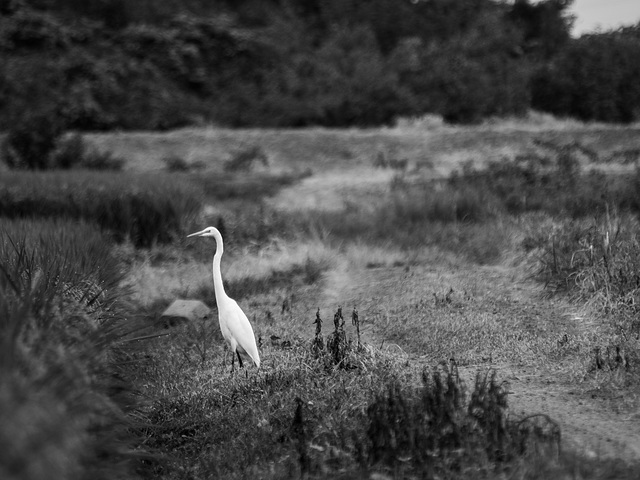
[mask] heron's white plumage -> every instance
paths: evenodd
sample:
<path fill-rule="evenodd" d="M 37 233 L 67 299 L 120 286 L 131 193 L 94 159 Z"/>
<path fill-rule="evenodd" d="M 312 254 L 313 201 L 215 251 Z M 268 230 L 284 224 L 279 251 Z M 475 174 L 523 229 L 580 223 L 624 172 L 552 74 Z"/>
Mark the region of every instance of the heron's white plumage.
<path fill-rule="evenodd" d="M 220 263 L 223 251 L 223 241 L 220 232 L 214 227 L 210 227 L 187 236 L 215 237 L 217 248 L 213 260 L 213 278 L 216 301 L 218 309 L 219 322 L 222 334 L 232 350 L 232 355 L 237 355 L 242 367 L 242 361 L 239 352 L 244 352 L 251 358 L 256 366 L 260 368 L 260 359 L 253 329 L 248 319 L 236 301 L 230 298 L 224 290 L 220 267 Z"/>
<path fill-rule="evenodd" d="M 233 351 L 240 349 L 250 357 L 258 368 L 260 365 L 260 359 L 253 329 L 248 319 L 235 300 L 227 297 L 223 307 L 218 300 L 219 318 L 220 326 L 223 336 L 230 346 Z"/>

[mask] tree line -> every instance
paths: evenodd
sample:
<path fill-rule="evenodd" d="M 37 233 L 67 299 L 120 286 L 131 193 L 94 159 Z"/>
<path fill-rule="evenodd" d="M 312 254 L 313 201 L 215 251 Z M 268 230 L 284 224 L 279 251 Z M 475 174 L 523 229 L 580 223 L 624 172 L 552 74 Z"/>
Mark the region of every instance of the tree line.
<path fill-rule="evenodd" d="M 515 0 L 221 0 L 6 0 L 0 9 L 0 129 L 5 130 L 30 120 L 55 118 L 60 127 L 87 130 L 114 129 L 165 129 L 204 122 L 228 126 L 363 126 L 387 124 L 399 116 L 436 113 L 451 122 L 471 123 L 493 115 L 520 115 L 531 108 L 586 120 L 629 123 L 640 118 L 640 25 L 571 38 L 570 0 Z"/>

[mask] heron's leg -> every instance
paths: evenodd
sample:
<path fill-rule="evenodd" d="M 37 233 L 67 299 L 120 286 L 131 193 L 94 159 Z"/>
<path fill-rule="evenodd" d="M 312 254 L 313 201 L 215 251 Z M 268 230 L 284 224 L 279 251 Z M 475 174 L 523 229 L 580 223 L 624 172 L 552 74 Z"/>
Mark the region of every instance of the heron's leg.
<path fill-rule="evenodd" d="M 233 350 L 232 353 L 232 366 L 231 373 L 233 373 L 235 366 L 235 356 Z"/>
<path fill-rule="evenodd" d="M 228 349 L 227 345 L 225 344 L 223 348 L 223 353 L 222 368 L 226 367 L 226 361 Z"/>
<path fill-rule="evenodd" d="M 236 352 L 239 362 L 240 368 L 243 368 L 243 362 L 241 357 L 239 351 L 236 350 Z"/>

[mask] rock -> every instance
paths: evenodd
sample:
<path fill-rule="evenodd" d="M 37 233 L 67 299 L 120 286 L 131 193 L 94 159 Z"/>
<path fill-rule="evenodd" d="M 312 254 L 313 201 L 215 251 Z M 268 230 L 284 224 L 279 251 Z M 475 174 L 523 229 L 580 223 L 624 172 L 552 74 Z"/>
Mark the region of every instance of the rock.
<path fill-rule="evenodd" d="M 164 323 L 166 327 L 173 326 L 177 324 L 186 322 L 207 319 L 211 313 L 211 309 L 205 304 L 198 300 L 189 300 L 177 299 L 164 311 L 160 318 Z"/>

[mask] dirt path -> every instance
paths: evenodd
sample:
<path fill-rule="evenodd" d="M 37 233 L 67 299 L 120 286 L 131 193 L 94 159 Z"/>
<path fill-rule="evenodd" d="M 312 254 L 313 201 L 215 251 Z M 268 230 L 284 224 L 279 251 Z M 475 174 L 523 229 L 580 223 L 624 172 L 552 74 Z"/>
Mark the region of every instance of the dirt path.
<path fill-rule="evenodd" d="M 631 461 L 640 459 L 640 418 L 636 415 L 615 412 L 601 400 L 592 398 L 589 394 L 581 393 L 573 384 L 564 382 L 554 371 L 538 371 L 533 367 L 526 366 L 496 365 L 499 377 L 509 382 L 510 395 L 509 400 L 512 413 L 524 415 L 535 413 L 546 413 L 561 426 L 565 446 L 592 457 L 622 458 Z"/>
<path fill-rule="evenodd" d="M 278 195 L 268 201 L 278 211 L 300 211 L 311 210 L 338 211 L 343 209 L 347 200 L 360 201 L 368 195 L 379 196 L 381 191 L 386 189 L 394 174 L 393 169 L 378 169 L 371 167 L 358 167 L 347 170 L 333 170 L 323 173 L 318 173 L 306 178 L 292 186 L 281 190 Z"/>
<path fill-rule="evenodd" d="M 411 346 L 388 335 L 388 324 L 412 313 L 405 306 L 443 299 L 451 287 L 457 296 L 463 295 L 475 298 L 469 309 L 478 308 L 478 317 L 483 309 L 491 308 L 503 318 L 517 317 L 519 321 L 504 324 L 532 334 L 534 339 L 542 331 L 553 342 L 565 335 L 578 339 L 598 327 L 577 317 L 572 306 L 559 300 L 545 300 L 540 297 L 540 285 L 525 280 L 517 267 L 504 266 L 480 267 L 440 258 L 429 265 L 370 268 L 355 268 L 344 259 L 325 275 L 321 296 L 314 295 L 304 313 L 305 318 L 313 318 L 317 306 L 321 306 L 322 318 L 330 325 L 336 307 L 341 304 L 349 331 L 351 309 L 356 306 L 363 321 L 361 332 L 363 342 L 406 357 L 411 369 L 417 372 L 443 359 L 429 358 L 411 350 Z M 620 458 L 631 461 L 640 461 L 640 413 L 622 409 L 598 395 L 589 392 L 587 383 L 580 383 L 566 371 L 566 365 L 529 355 L 515 361 L 489 359 L 460 366 L 460 373 L 470 387 L 476 374 L 489 368 L 497 370 L 499 380 L 508 382 L 511 414 L 521 416 L 539 413 L 546 414 L 559 424 L 562 430 L 564 446 L 590 457 Z M 381 186 L 389 183 L 393 171 L 370 169 L 360 172 L 331 171 L 324 174 L 317 174 L 290 188 L 284 190 L 272 200 L 277 209 L 308 208 L 339 210 L 350 197 L 357 196 L 360 203 L 370 193 L 379 195 Z M 474 314 L 467 309 L 465 320 L 474 321 Z M 348 331 L 353 338 L 356 332 Z"/>
<path fill-rule="evenodd" d="M 540 299 L 539 286 L 529 281 L 513 281 L 517 274 L 514 269 L 502 267 L 477 267 L 459 268 L 449 265 L 437 267 L 387 267 L 355 271 L 344 265 L 340 266 L 327 274 L 321 305 L 330 306 L 343 305 L 347 315 L 356 304 L 364 324 L 362 329 L 364 342 L 377 346 L 383 345 L 385 330 L 379 326 L 373 326 L 366 320 L 375 316 L 379 318 L 412 295 L 423 293 L 429 301 L 435 301 L 431 295 L 444 285 L 453 285 L 457 291 L 475 286 L 477 295 L 500 295 L 504 301 L 499 308 L 508 310 L 507 315 L 526 315 L 522 322 L 539 322 L 550 319 L 559 336 L 565 331 L 576 335 L 580 329 L 594 328 L 575 317 L 570 306 L 562 302 Z M 633 412 L 616 412 L 610 403 L 590 393 L 563 371 L 562 365 L 546 362 L 490 363 L 460 366 L 460 373 L 468 386 L 472 386 L 476 373 L 490 368 L 496 369 L 500 380 L 508 382 L 510 407 L 513 414 L 520 416 L 538 413 L 546 414 L 559 424 L 562 430 L 564 446 L 591 457 L 620 458 L 631 461 L 640 461 L 640 415 Z M 435 365 L 435 361 L 413 353 L 406 353 L 406 358 L 416 370 Z M 386 343 L 385 348 L 402 352 L 408 351 L 405 345 Z"/>

